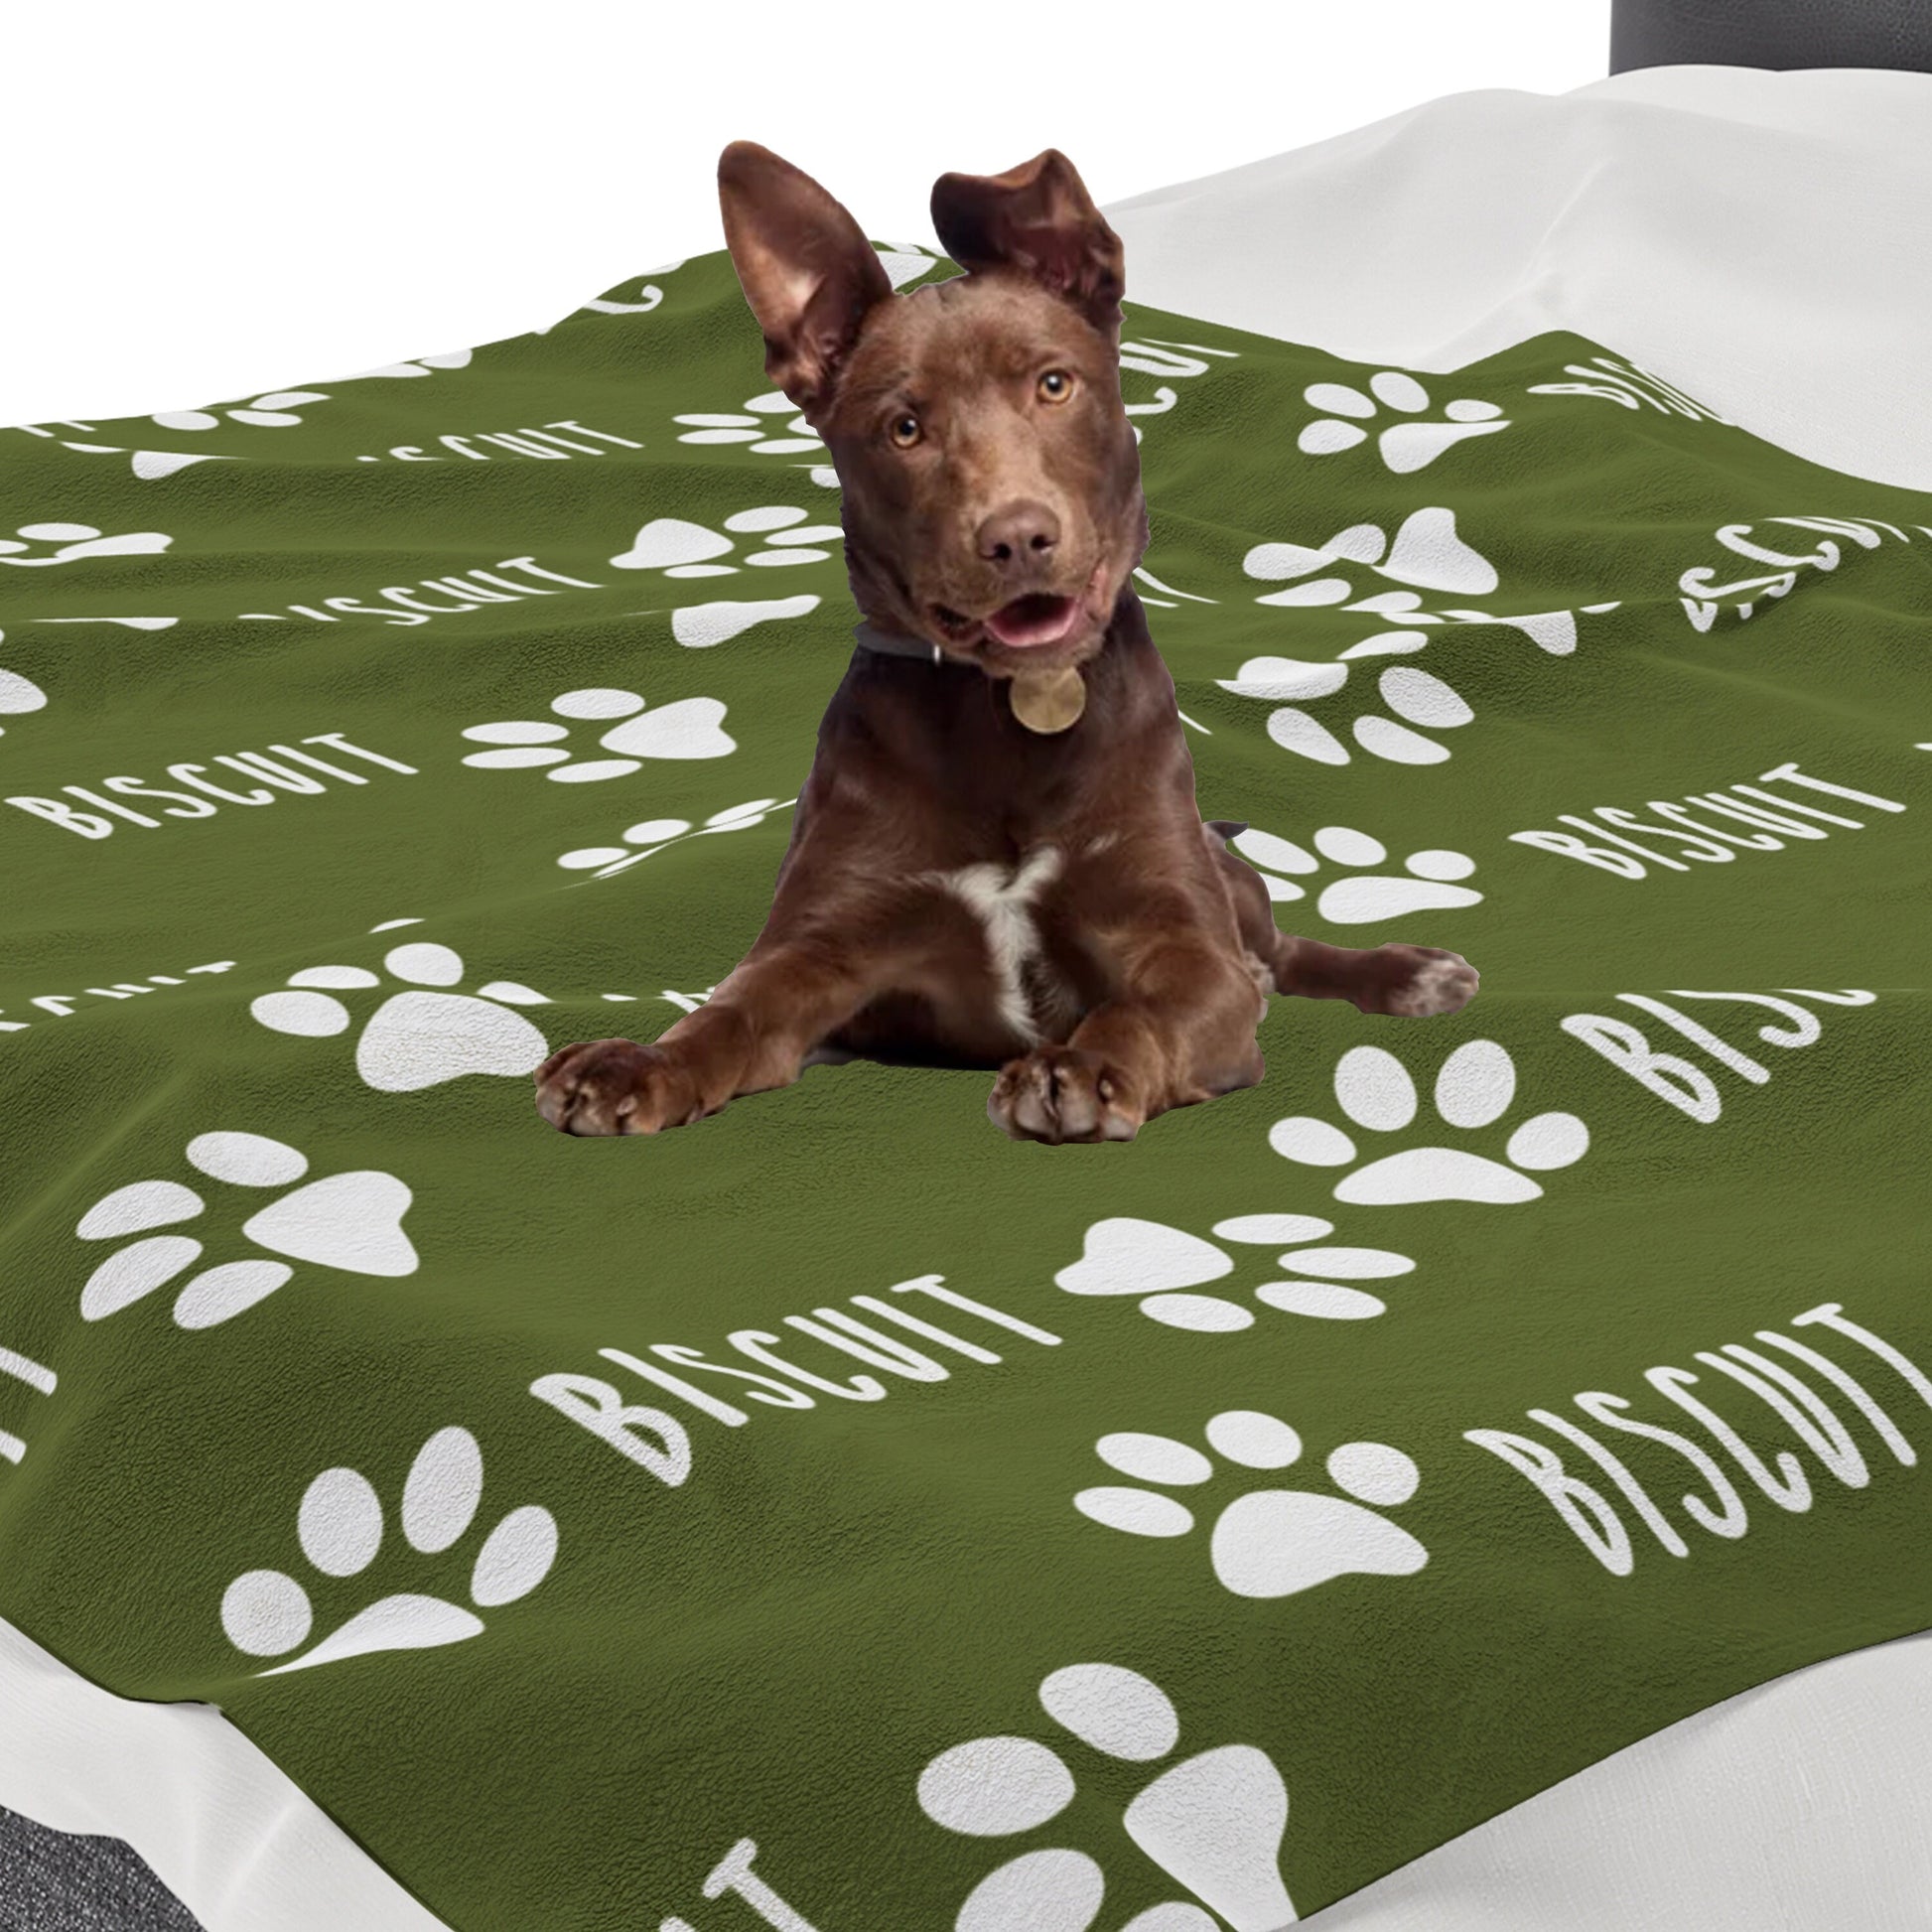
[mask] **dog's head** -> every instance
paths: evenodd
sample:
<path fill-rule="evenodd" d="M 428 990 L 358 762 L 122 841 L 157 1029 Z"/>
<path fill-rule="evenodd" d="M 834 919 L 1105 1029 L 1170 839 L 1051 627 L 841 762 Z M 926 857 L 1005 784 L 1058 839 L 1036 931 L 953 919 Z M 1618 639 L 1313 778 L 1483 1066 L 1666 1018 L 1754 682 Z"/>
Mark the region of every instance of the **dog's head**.
<path fill-rule="evenodd" d="M 880 628 L 924 639 L 998 677 L 1075 664 L 1098 651 L 1116 601 L 1148 540 L 1138 450 L 1119 387 L 1122 248 L 1069 162 L 1054 149 L 1000 177 L 943 176 L 934 187 L 931 211 L 939 240 L 967 273 L 899 296 L 851 214 L 812 179 L 756 143 L 728 146 L 719 169 L 728 249 L 766 344 L 766 371 L 824 439 L 841 481 L 847 563 L 857 605 Z"/>

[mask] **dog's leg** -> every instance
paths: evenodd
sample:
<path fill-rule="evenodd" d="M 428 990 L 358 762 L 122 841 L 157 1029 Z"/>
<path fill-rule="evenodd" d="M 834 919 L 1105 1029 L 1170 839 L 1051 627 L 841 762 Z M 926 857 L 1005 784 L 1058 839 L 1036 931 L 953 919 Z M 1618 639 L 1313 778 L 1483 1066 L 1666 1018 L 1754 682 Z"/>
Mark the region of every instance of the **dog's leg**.
<path fill-rule="evenodd" d="M 1456 1011 L 1474 997 L 1479 975 L 1457 953 L 1395 942 L 1370 949 L 1350 949 L 1281 933 L 1276 926 L 1271 902 L 1261 876 L 1224 845 L 1215 825 L 1204 828 L 1232 899 L 1243 942 L 1272 973 L 1275 991 L 1285 995 L 1349 1001 L 1365 1014 L 1424 1017 Z"/>
<path fill-rule="evenodd" d="M 574 1044 L 554 1053 L 535 1074 L 538 1113 L 559 1131 L 580 1136 L 643 1135 L 702 1119 L 738 1095 L 789 1084 L 797 1078 L 806 1055 L 880 992 L 895 983 L 903 963 L 887 948 L 857 941 L 835 947 L 803 941 L 760 941 L 705 1004 L 685 1016 L 649 1046 L 621 1038 Z"/>
<path fill-rule="evenodd" d="M 1254 1034 L 1266 1007 L 1266 991 L 1237 948 L 1204 933 L 1183 928 L 1167 932 L 1153 930 L 1116 948 L 1123 987 L 1118 996 L 1092 1011 L 1063 1045 L 1043 1045 L 1004 1067 L 987 1105 L 990 1117 L 1012 1137 L 1053 1143 L 1131 1140 L 1145 1121 L 1171 1108 L 1191 1104 L 1258 1082 L 1265 1069 Z"/>
<path fill-rule="evenodd" d="M 1479 974 L 1460 955 L 1441 949 L 1394 942 L 1370 949 L 1351 949 L 1283 934 L 1278 937 L 1273 967 L 1277 992 L 1300 997 L 1347 1000 L 1365 1014 L 1418 1018 L 1454 1012 L 1466 1005 L 1476 992 Z"/>

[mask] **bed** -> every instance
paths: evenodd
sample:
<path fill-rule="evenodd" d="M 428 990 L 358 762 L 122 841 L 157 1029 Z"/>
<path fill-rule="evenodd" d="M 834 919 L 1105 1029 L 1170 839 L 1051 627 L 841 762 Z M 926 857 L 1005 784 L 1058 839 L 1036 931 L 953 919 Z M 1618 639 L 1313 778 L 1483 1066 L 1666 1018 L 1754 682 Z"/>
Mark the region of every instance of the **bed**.
<path fill-rule="evenodd" d="M 1562 96 L 1459 95 L 1338 140 L 1110 208 L 1130 264 L 1129 375 L 1156 520 L 1143 590 L 1193 731 L 1204 803 L 1250 818 L 1286 923 L 1430 929 L 1491 974 L 1467 1025 L 1426 1044 L 1277 1006 L 1265 1088 L 1149 1134 L 1132 1174 L 1019 1179 L 962 1085 L 830 1070 L 661 1147 L 550 1145 L 515 1092 L 532 1044 L 662 1025 L 732 962 L 782 846 L 783 804 L 843 644 L 823 465 L 763 389 L 720 260 L 639 276 L 531 338 L 156 421 L 8 433 L 9 483 L 69 487 L 74 514 L 24 511 L 0 550 L 11 802 L 8 867 L 31 891 L 0 1013 L 14 1066 L 4 1262 L 0 1804 L 49 1826 L 128 1840 L 206 1926 L 739 1925 L 1276 1931 L 1294 1910 L 1345 1932 L 1784 1925 L 1888 1932 L 1932 1924 L 1932 1674 L 1920 1391 L 1822 1307 L 1922 1365 L 1923 992 L 1899 948 L 1925 888 L 1920 676 L 1932 446 L 1917 337 L 1932 291 L 1923 75 L 1667 68 Z M 1672 1483 L 1572 1388 L 1641 1394 L 1645 1369 L 1697 1358 L 1745 1410 L 1789 1515 L 1735 1541 L 1652 1519 L 1609 1464 Z M 111 782 L 170 714 L 254 807 L 188 786 L 186 807 Z M 712 1300 L 818 1344 L 810 1437 L 773 1340 L 704 1381 Z M 1654 701 L 1666 757 L 1621 790 L 1595 721 Z M 1573 471 L 1609 503 L 1585 572 L 1537 510 Z M 237 1191 L 265 1205 L 183 1286 L 193 1222 Z M 458 1551 L 468 1591 L 330 1595 Z M 251 736 L 269 663 L 329 729 Z M 296 528 L 263 516 L 226 465 L 252 465 L 310 505 Z M 626 467 L 618 536 L 581 556 L 563 539 Z M 869 1181 L 828 1211 L 798 1124 Z M 639 1268 L 646 1322 L 580 1270 L 599 1251 Z M 360 828 L 280 847 L 288 817 L 348 798 Z M 1843 1440 L 1773 1372 L 1798 1364 L 1858 1434 Z M 252 847 L 210 874 L 176 850 L 220 835 Z M 903 239 L 885 253 L 903 285 L 944 269 Z M 1490 785 L 1463 782 L 1485 726 L 1506 753 Z M 691 1548 L 656 1524 L 674 1500 L 707 1520 Z M 1787 733 L 1746 770 L 1737 718 Z M 628 594 L 554 622 L 577 581 Z"/>

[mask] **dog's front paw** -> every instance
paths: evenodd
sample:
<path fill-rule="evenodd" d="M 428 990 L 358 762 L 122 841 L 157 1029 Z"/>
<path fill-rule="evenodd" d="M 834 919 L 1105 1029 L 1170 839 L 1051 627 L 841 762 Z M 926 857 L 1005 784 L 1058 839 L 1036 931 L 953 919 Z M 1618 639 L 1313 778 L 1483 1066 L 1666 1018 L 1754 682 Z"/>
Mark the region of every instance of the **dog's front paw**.
<path fill-rule="evenodd" d="M 568 1045 L 550 1056 L 534 1074 L 537 1110 L 545 1121 L 561 1132 L 577 1136 L 646 1135 L 699 1116 L 693 1083 L 664 1050 L 620 1037 Z"/>
<path fill-rule="evenodd" d="M 1458 1011 L 1475 996 L 1480 976 L 1460 955 L 1440 949 L 1391 943 L 1377 949 L 1377 957 L 1388 964 L 1379 988 L 1381 1004 L 1363 1009 L 1400 1017 L 1429 1017 Z"/>
<path fill-rule="evenodd" d="M 988 1116 L 1012 1138 L 1049 1143 L 1132 1141 L 1146 1116 L 1125 1073 L 1095 1053 L 1069 1046 L 1051 1044 L 1005 1065 L 988 1100 Z"/>

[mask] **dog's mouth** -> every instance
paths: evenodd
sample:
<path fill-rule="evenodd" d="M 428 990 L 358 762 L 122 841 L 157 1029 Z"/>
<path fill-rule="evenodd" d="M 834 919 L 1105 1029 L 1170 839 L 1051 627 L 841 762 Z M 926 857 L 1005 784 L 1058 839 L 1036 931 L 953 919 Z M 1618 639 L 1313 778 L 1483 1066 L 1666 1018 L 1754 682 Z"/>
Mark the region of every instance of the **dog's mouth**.
<path fill-rule="evenodd" d="M 963 646 L 984 638 L 1011 652 L 1045 651 L 1069 641 L 1081 630 L 1084 620 L 1104 621 L 1104 613 L 1096 611 L 1105 566 L 1097 566 L 1081 596 L 1036 592 L 1025 594 L 980 617 L 970 617 L 937 602 L 929 607 L 936 624 L 948 642 Z"/>
<path fill-rule="evenodd" d="M 1074 631 L 1082 612 L 1079 599 L 1035 592 L 1014 600 L 977 620 L 937 603 L 931 607 L 936 621 L 951 642 L 964 643 L 981 633 L 1011 650 L 1042 649 L 1062 642 Z"/>
<path fill-rule="evenodd" d="M 1079 620 L 1079 601 L 1071 597 L 1035 593 L 1016 598 L 982 620 L 988 632 L 1001 644 L 1017 650 L 1047 646 L 1064 641 Z"/>

